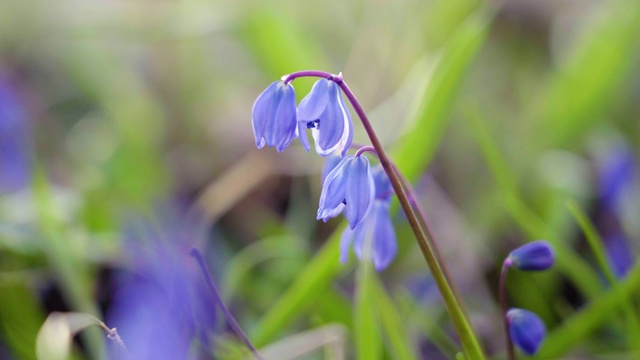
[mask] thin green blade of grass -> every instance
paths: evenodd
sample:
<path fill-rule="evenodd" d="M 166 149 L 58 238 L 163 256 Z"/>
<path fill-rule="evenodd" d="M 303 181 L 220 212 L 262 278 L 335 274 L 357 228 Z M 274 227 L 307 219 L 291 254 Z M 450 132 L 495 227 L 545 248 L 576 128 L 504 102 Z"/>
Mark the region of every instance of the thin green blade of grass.
<path fill-rule="evenodd" d="M 611 286 L 615 286 L 617 281 L 610 263 L 607 259 L 607 255 L 603 240 L 600 236 L 593 224 L 575 201 L 568 201 L 567 207 L 580 226 L 606 278 Z M 640 345 L 636 339 L 640 339 L 640 322 L 636 311 L 632 302 L 626 300 L 623 305 L 624 320 L 627 326 L 627 337 L 629 345 L 637 349 Z"/>
<path fill-rule="evenodd" d="M 342 269 L 338 261 L 340 236 L 340 230 L 335 232 L 304 269 L 300 273 L 295 280 L 263 317 L 256 327 L 249 334 L 256 347 L 261 347 L 266 345 L 275 338 L 278 333 L 291 322 L 318 297 L 322 295 L 326 288 Z"/>
<path fill-rule="evenodd" d="M 400 144 L 392 153 L 392 158 L 396 160 L 396 165 L 408 179 L 416 179 L 430 163 L 440 142 L 460 89 L 467 73 L 483 44 L 486 38 L 490 23 L 490 18 L 482 8 L 464 21 L 454 33 L 442 52 L 440 60 L 428 85 L 423 89 L 424 94 L 415 98 L 418 105 L 413 106 L 415 112 L 409 115 L 411 129 Z"/>
<path fill-rule="evenodd" d="M 613 310 L 623 306 L 640 289 L 640 263 L 636 263 L 625 279 L 619 282 L 605 293 L 599 296 L 587 305 L 575 315 L 563 322 L 563 324 L 549 334 L 543 343 L 537 357 L 541 359 L 554 358 L 561 358 L 574 347 L 579 345 L 583 341 L 598 327 L 611 318 L 610 315 Z"/>
<path fill-rule="evenodd" d="M 596 272 L 565 243 L 560 240 L 553 232 L 549 230 L 549 226 L 522 201 L 519 192 L 515 175 L 510 171 L 506 161 L 499 150 L 496 144 L 477 111 L 467 110 L 465 116 L 474 130 L 473 134 L 494 178 L 503 193 L 505 207 L 516 222 L 531 239 L 545 238 L 554 246 L 558 260 L 557 265 L 558 269 L 571 279 L 581 291 L 590 298 L 596 297 L 602 289 Z"/>
<path fill-rule="evenodd" d="M 381 359 L 382 355 L 382 340 L 375 311 L 376 307 L 377 297 L 375 296 L 374 279 L 376 275 L 371 261 L 360 261 L 357 271 L 354 316 L 354 339 L 357 358 L 364 360 L 372 360 Z"/>
<path fill-rule="evenodd" d="M 633 67 L 637 67 L 638 54 L 640 50 L 640 45 L 637 40 L 640 32 L 640 3 L 636 1 L 619 1 L 599 4 L 597 15 L 590 24 L 587 32 L 561 69 L 552 77 L 548 88 L 543 91 L 544 105 L 539 107 L 542 111 L 543 122 L 540 131 L 544 136 L 532 137 L 553 140 L 556 145 L 562 145 L 580 138 L 580 134 L 584 133 L 625 91 L 625 76 Z"/>
<path fill-rule="evenodd" d="M 373 278 L 374 294 L 376 301 L 377 308 L 379 312 L 381 327 L 389 341 L 392 353 L 394 359 L 405 360 L 412 360 L 416 358 L 410 339 L 406 331 L 399 313 L 387 293 L 383 286 L 377 278 Z"/>

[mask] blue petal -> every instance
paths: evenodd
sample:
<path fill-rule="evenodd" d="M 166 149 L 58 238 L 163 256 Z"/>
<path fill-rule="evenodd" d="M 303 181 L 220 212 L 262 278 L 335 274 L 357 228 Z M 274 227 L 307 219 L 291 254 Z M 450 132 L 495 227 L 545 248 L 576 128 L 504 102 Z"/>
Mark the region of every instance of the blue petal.
<path fill-rule="evenodd" d="M 538 315 L 530 311 L 516 308 L 513 308 L 508 311 L 506 315 L 509 326 L 509 331 L 511 339 L 515 345 L 528 355 L 532 355 L 536 353 L 546 334 L 546 328 L 544 323 Z"/>
<path fill-rule="evenodd" d="M 338 156 L 336 155 L 332 155 L 327 157 L 326 158 L 325 163 L 322 170 L 321 179 L 321 183 L 325 183 L 324 182 L 330 172 L 339 164 L 342 159 Z"/>
<path fill-rule="evenodd" d="M 298 133 L 300 141 L 305 150 L 308 151 L 310 150 L 310 145 L 306 131 L 307 130 L 306 123 L 302 122 L 298 122 Z"/>
<path fill-rule="evenodd" d="M 319 147 L 324 150 L 332 149 L 333 152 L 338 145 L 345 131 L 345 123 L 342 109 L 339 103 L 340 99 L 340 92 L 337 84 L 331 82 L 330 93 L 330 97 L 324 112 L 320 115 L 318 131 L 319 131 Z"/>
<path fill-rule="evenodd" d="M 358 259 L 362 260 L 367 259 L 367 255 L 365 249 L 365 241 L 367 237 L 371 237 L 371 233 L 366 230 L 371 228 L 372 223 L 368 217 L 361 222 L 358 225 L 353 231 L 354 243 L 353 241 L 354 252 L 358 258 Z"/>
<path fill-rule="evenodd" d="M 512 251 L 506 261 L 510 261 L 513 266 L 521 270 L 529 270 L 531 271 L 544 270 L 552 266 L 554 262 L 554 255 L 553 250 L 547 242 L 542 240 L 529 243 L 518 248 Z"/>
<path fill-rule="evenodd" d="M 349 251 L 353 236 L 353 230 L 352 230 L 347 227 L 343 232 L 341 236 L 340 247 L 340 263 L 344 264 L 348 261 L 349 257 Z"/>
<path fill-rule="evenodd" d="M 346 214 L 349 225 L 352 230 L 365 217 L 368 212 L 374 196 L 374 187 L 370 172 L 368 159 L 363 155 L 353 159 L 351 168 L 349 169 L 349 179 L 347 184 L 346 199 L 347 207 Z"/>
<path fill-rule="evenodd" d="M 346 157 L 328 174 L 323 186 L 319 202 L 319 207 L 317 217 L 318 220 L 337 215 L 334 211 L 342 204 L 345 199 L 345 195 L 348 181 L 349 179 L 347 171 L 354 159 L 353 157 Z"/>
<path fill-rule="evenodd" d="M 331 82 L 326 79 L 321 79 L 316 82 L 309 93 L 300 103 L 298 107 L 298 121 L 307 122 L 319 119 L 321 115 L 324 111 L 328 103 L 330 91 Z"/>
<path fill-rule="evenodd" d="M 371 171 L 375 186 L 375 198 L 383 200 L 389 199 L 393 193 L 392 187 L 388 177 L 382 166 L 378 165 L 378 166 L 373 167 Z"/>
<path fill-rule="evenodd" d="M 264 134 L 266 126 L 269 121 L 269 116 L 272 105 L 274 95 L 277 87 L 280 81 L 275 81 L 261 93 L 254 103 L 252 111 L 252 124 L 257 148 L 262 148 L 265 144 Z"/>
<path fill-rule="evenodd" d="M 341 156 L 344 157 L 347 152 L 352 144 L 353 136 L 353 125 L 349 111 L 343 102 L 341 94 L 339 92 L 338 97 L 338 102 L 341 109 L 342 114 L 344 121 L 346 129 L 346 133 L 342 135 L 341 142 L 342 149 L 341 152 Z"/>
<path fill-rule="evenodd" d="M 372 209 L 375 219 L 375 228 L 373 236 L 372 257 L 376 270 L 381 271 L 388 267 L 397 254 L 397 243 L 395 231 L 389 213 L 389 202 L 385 201 L 374 201 L 374 205 Z"/>
<path fill-rule="evenodd" d="M 297 129 L 296 112 L 296 100 L 295 91 L 292 85 L 289 84 L 283 85 L 278 89 L 282 96 L 280 100 L 278 108 L 273 125 L 273 131 L 275 138 L 275 145 L 278 152 L 282 152 L 290 143 L 295 137 Z"/>

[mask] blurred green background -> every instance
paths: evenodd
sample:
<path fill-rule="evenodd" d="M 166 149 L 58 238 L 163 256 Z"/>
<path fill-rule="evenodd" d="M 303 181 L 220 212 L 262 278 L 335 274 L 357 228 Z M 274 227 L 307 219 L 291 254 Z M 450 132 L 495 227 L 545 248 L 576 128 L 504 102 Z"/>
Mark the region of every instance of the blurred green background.
<path fill-rule="evenodd" d="M 339 265 L 337 242 L 343 225 L 337 219 L 326 224 L 315 220 L 323 159 L 294 142 L 281 155 L 273 149 L 256 150 L 251 129 L 251 109 L 256 96 L 283 75 L 308 68 L 342 74 L 358 97 L 398 167 L 415 185 L 484 348 L 491 358 L 504 358 L 503 334 L 496 294 L 501 262 L 512 249 L 530 240 L 547 239 L 557 250 L 557 266 L 539 275 L 514 272 L 509 277 L 510 304 L 538 312 L 549 329 L 538 358 L 623 359 L 639 357 L 640 325 L 636 322 L 640 269 L 635 263 L 640 232 L 640 65 L 640 1 L 519 1 L 489 2 L 469 0 L 329 1 L 64 1 L 6 0 L 0 2 L 0 359 L 37 359 L 36 337 L 51 312 L 88 313 L 118 329 L 123 325 L 108 322 L 119 275 L 139 263 L 129 244 L 145 249 L 153 237 L 143 231 L 128 241 L 128 227 L 152 228 L 183 254 L 193 245 L 202 250 L 225 300 L 250 338 L 272 358 L 329 358 L 450 359 L 461 349 L 404 216 L 395 216 L 400 252 L 390 268 L 379 274 L 369 274 L 374 284 L 365 300 L 357 297 L 358 261 Z M 219 315 L 209 343 L 198 342 L 195 358 L 235 359 L 248 355 Z M 71 343 L 70 358 L 104 358 L 109 339 L 92 327 Z M 68 344 L 68 337 L 48 339 L 41 331 L 39 359 L 52 359 L 57 343 Z M 314 80 L 295 80 L 298 101 L 307 94 Z M 198 282 L 203 278 L 187 254 L 183 263 Z M 354 143 L 369 143 L 357 121 Z M 184 231 L 199 232 L 188 241 L 182 239 Z M 199 225 L 185 227 L 195 215 Z M 73 322 L 64 329 L 75 333 Z"/>

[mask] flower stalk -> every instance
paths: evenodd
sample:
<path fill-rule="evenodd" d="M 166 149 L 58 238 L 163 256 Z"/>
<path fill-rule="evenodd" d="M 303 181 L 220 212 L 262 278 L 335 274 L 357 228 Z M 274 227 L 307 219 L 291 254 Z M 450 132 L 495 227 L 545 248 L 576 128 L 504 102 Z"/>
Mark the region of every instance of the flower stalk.
<path fill-rule="evenodd" d="M 335 82 L 341 89 L 351 104 L 359 118 L 377 154 L 381 164 L 389 179 L 417 241 L 424 258 L 438 287 L 454 326 L 462 344 L 463 350 L 467 358 L 471 360 L 479 360 L 485 358 L 483 351 L 466 315 L 445 273 L 443 262 L 433 245 L 433 241 L 422 227 L 400 178 L 376 134 L 364 110 L 352 91 L 343 79 L 342 74 L 335 75 L 320 71 L 301 71 L 283 77 L 283 82 L 287 84 L 297 78 L 302 77 L 321 77 Z"/>

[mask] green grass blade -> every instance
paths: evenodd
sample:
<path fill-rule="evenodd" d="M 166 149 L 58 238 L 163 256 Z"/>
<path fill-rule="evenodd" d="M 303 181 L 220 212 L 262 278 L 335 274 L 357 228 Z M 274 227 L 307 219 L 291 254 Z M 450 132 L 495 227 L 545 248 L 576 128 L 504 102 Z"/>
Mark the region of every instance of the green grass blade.
<path fill-rule="evenodd" d="M 597 273 L 565 243 L 555 234 L 550 230 L 548 225 L 532 210 L 521 200 L 515 175 L 511 171 L 507 163 L 480 116 L 478 111 L 467 111 L 466 117 L 473 129 L 473 133 L 483 155 L 503 195 L 505 208 L 531 240 L 543 238 L 549 241 L 555 248 L 557 259 L 557 268 L 567 276 L 579 289 L 585 295 L 590 298 L 597 296 L 602 289 Z"/>
<path fill-rule="evenodd" d="M 402 320 L 395 306 L 381 283 L 375 277 L 373 282 L 374 288 L 374 296 L 377 302 L 376 304 L 379 312 L 381 327 L 389 341 L 394 359 L 405 360 L 409 360 L 416 359 L 410 340 Z"/>
<path fill-rule="evenodd" d="M 640 263 L 636 263 L 625 279 L 609 290 L 591 302 L 583 309 L 575 315 L 567 320 L 559 327 L 548 335 L 544 342 L 538 354 L 538 358 L 561 358 L 574 347 L 578 345 L 583 341 L 599 326 L 611 319 L 611 312 L 615 309 L 623 306 L 626 302 L 630 301 L 631 297 L 640 290 Z"/>
<path fill-rule="evenodd" d="M 358 268 L 356 280 L 356 289 L 354 315 L 354 337 L 356 353 L 358 359 L 367 360 L 373 360 L 380 359 L 382 355 L 382 340 L 375 311 L 377 298 L 375 297 L 374 278 L 376 275 L 371 261 L 360 261 Z"/>
<path fill-rule="evenodd" d="M 482 9 L 475 14 L 471 15 L 455 32 L 442 52 L 440 60 L 428 85 L 424 88 L 424 93 L 415 97 L 419 106 L 413 106 L 416 110 L 414 114 L 409 115 L 411 129 L 401 143 L 392 153 L 392 157 L 403 174 L 409 179 L 414 179 L 423 172 L 433 158 L 442 136 L 468 69 L 469 69 L 486 39 L 490 23 L 490 18 Z"/>
<path fill-rule="evenodd" d="M 579 138 L 612 104 L 616 100 L 626 91 L 625 76 L 633 67 L 637 67 L 638 54 L 640 46 L 637 39 L 640 32 L 640 1 L 617 1 L 609 3 L 602 3 L 593 18 L 582 41 L 568 57 L 567 61 L 551 80 L 549 86 L 543 93 L 545 105 L 541 107 L 544 121 L 540 130 L 545 135 L 531 138 L 552 139 L 556 145 L 562 145 Z"/>
<path fill-rule="evenodd" d="M 257 347 L 265 346 L 274 339 L 279 332 L 292 321 L 317 298 L 321 296 L 326 288 L 342 269 L 338 259 L 339 255 L 340 230 L 337 230 L 305 268 L 301 272 L 292 284 L 268 311 L 250 334 L 250 338 Z"/>
<path fill-rule="evenodd" d="M 594 225 L 589 220 L 587 216 L 573 200 L 567 203 L 568 209 L 576 219 L 580 226 L 602 270 L 611 286 L 615 286 L 617 281 L 610 263 L 607 259 L 606 251 L 603 240 L 598 233 Z M 640 321 L 632 302 L 626 300 L 623 305 L 623 310 L 624 318 L 626 322 L 629 342 L 636 350 L 640 345 L 636 339 L 640 339 Z"/>

